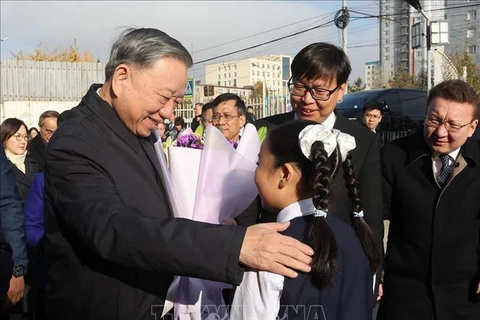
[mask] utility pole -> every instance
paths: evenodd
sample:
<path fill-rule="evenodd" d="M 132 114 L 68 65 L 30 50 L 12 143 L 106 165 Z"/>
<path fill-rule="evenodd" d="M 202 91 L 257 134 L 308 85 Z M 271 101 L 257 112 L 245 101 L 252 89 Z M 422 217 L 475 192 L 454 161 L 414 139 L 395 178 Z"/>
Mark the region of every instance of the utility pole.
<path fill-rule="evenodd" d="M 348 26 L 350 16 L 347 7 L 346 0 L 342 0 L 342 9 L 338 11 L 335 15 L 334 20 L 336 27 L 342 30 L 342 48 L 346 55 L 347 53 L 347 24 Z M 348 81 L 345 88 L 345 93 L 347 93 L 348 85 Z"/>

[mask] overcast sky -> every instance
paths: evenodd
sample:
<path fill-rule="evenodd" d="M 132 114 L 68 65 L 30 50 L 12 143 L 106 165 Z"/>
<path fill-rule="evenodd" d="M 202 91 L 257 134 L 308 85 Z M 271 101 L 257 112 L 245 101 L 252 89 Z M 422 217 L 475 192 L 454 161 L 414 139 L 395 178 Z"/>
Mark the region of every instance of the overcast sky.
<path fill-rule="evenodd" d="M 108 60 L 110 46 L 125 27 L 151 27 L 160 29 L 178 40 L 191 52 L 195 62 L 207 59 L 262 43 L 317 26 L 326 24 L 326 26 L 261 47 L 212 61 L 206 63 L 216 63 L 268 54 L 287 54 L 293 56 L 304 47 L 312 42 L 325 41 L 342 46 L 342 32 L 331 23 L 335 14 L 342 6 L 342 0 L 322 1 L 152 1 L 60 1 L 53 2 L 41 1 L 7 1 L 1 0 L 1 39 L 9 39 L 1 42 L 1 59 L 11 59 L 11 52 L 23 51 L 30 54 L 41 41 L 51 47 L 71 45 L 75 39 L 80 52 L 87 48 L 97 58 L 104 62 Z M 365 19 L 365 14 L 378 15 L 378 0 L 361 1 L 357 0 L 347 0 L 347 7 L 351 10 L 347 41 L 348 45 L 348 54 L 351 60 L 353 69 L 350 82 L 359 77 L 364 78 L 364 62 L 378 60 L 378 19 Z M 190 75 L 203 81 L 205 77 L 204 63 L 200 63 L 190 70 Z"/>

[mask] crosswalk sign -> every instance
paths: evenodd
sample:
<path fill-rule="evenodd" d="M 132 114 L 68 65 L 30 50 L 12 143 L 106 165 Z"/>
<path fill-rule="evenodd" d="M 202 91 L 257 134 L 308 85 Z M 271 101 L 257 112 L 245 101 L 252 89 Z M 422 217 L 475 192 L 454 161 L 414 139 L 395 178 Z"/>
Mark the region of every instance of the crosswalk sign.
<path fill-rule="evenodd" d="M 194 78 L 188 78 L 188 79 L 185 90 L 184 94 L 184 98 L 193 98 L 194 90 L 195 83 Z"/>

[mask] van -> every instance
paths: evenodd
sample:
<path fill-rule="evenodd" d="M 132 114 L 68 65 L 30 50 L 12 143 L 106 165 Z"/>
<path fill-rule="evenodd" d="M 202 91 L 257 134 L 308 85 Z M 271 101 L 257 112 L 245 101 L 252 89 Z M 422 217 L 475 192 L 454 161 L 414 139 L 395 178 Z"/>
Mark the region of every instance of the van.
<path fill-rule="evenodd" d="M 427 95 L 427 90 L 397 88 L 388 88 L 390 89 L 367 90 L 350 93 L 346 94 L 342 102 L 337 105 L 336 111 L 350 120 L 362 122 L 362 112 L 365 101 L 374 100 L 384 103 L 383 117 L 377 129 L 378 132 L 393 131 L 406 131 L 411 132 L 422 126 L 425 118 Z"/>

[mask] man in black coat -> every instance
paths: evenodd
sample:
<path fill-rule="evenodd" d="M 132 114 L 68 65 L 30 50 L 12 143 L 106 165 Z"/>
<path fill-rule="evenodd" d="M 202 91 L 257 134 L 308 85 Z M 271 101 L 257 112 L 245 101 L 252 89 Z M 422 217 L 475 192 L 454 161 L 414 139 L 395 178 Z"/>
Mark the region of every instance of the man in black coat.
<path fill-rule="evenodd" d="M 445 320 L 480 320 L 479 284 L 480 266 L 480 141 L 471 138 L 477 126 L 480 114 L 479 97 L 470 85 L 460 80 L 451 80 L 440 83 L 431 90 L 427 102 L 427 113 L 423 130 L 384 146 L 381 151 L 384 182 L 385 215 L 390 221 L 390 225 L 385 263 L 384 294 L 380 305 L 377 320 L 422 320 L 426 319 Z"/>
<path fill-rule="evenodd" d="M 192 64 L 192 58 L 186 49 L 176 40 L 156 29 L 127 29 L 113 45 L 110 58 L 105 70 L 106 80 L 104 84 L 94 84 L 77 107 L 71 109 L 49 143 L 45 173 L 45 229 L 49 284 L 47 295 L 47 311 L 49 319 L 160 319 L 167 292 L 174 275 L 195 277 L 236 284 L 242 280 L 243 265 L 292 277 L 298 275 L 291 268 L 306 272 L 310 271 L 312 249 L 294 239 L 278 234 L 289 226 L 282 224 L 256 225 L 248 228 L 234 225 L 213 225 L 173 217 L 163 181 L 162 171 L 154 149 L 152 133 L 160 122 L 171 117 L 175 106 L 182 102 L 188 69 Z"/>
<path fill-rule="evenodd" d="M 29 142 L 27 149 L 29 154 L 38 164 L 41 171 L 43 171 L 45 167 L 45 151 L 50 139 L 57 128 L 57 120 L 60 114 L 56 111 L 50 110 L 42 113 L 39 118 L 39 134 Z"/>
<path fill-rule="evenodd" d="M 293 119 L 309 120 L 321 123 L 330 128 L 334 128 L 354 136 L 356 141 L 356 147 L 352 152 L 352 158 L 356 177 L 360 184 L 360 193 L 365 219 L 378 239 L 378 246 L 382 247 L 383 231 L 383 213 L 381 193 L 381 180 L 380 147 L 378 137 L 369 130 L 358 123 L 349 120 L 334 112 L 337 103 L 342 100 L 351 70 L 350 64 L 347 56 L 339 47 L 326 43 L 314 43 L 301 50 L 294 58 L 291 66 L 292 76 L 288 84 L 291 96 L 291 104 L 294 111 L 261 119 L 255 122 L 257 129 L 264 127 L 271 128 Z M 332 190 L 329 204 L 331 213 L 349 224 L 352 217 L 352 206 L 341 170 L 336 176 L 332 185 Z M 274 221 L 275 217 L 261 208 L 261 215 L 259 221 Z"/>

